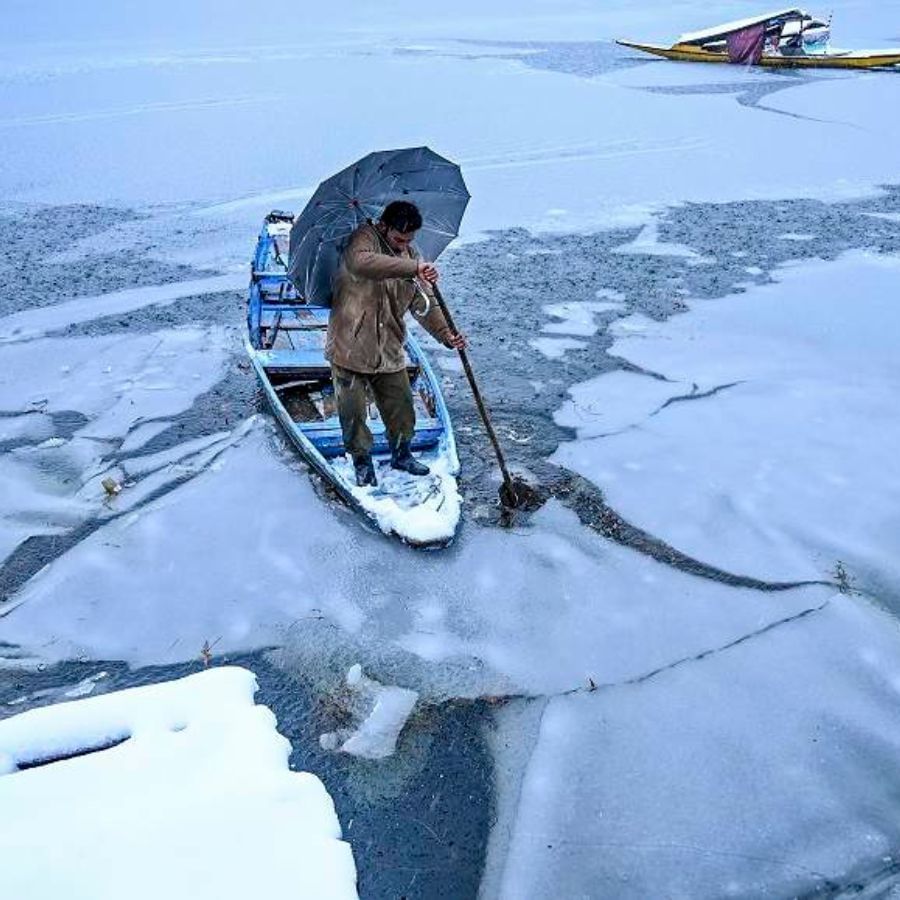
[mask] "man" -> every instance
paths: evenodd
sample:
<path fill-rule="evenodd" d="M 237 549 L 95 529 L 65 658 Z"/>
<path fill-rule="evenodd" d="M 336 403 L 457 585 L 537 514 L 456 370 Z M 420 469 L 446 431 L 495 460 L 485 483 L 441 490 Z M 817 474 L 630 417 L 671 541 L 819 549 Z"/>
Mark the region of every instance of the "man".
<path fill-rule="evenodd" d="M 373 438 L 367 424 L 366 386 L 370 387 L 387 432 L 393 468 L 418 476 L 428 474 L 429 468 L 414 458 L 410 450 L 415 424 L 415 413 L 403 346 L 406 335 L 404 315 L 417 302 L 425 308 L 420 320 L 425 328 L 446 347 L 465 349 L 466 338 L 451 331 L 437 305 L 432 303 L 431 285 L 436 283 L 440 274 L 434 265 L 419 258 L 411 243 L 423 222 L 417 206 L 405 201 L 394 201 L 385 208 L 378 223 L 363 223 L 350 238 L 336 276 L 325 354 L 330 361 L 345 450 L 352 456 L 357 486 L 378 485 L 371 453 Z"/>

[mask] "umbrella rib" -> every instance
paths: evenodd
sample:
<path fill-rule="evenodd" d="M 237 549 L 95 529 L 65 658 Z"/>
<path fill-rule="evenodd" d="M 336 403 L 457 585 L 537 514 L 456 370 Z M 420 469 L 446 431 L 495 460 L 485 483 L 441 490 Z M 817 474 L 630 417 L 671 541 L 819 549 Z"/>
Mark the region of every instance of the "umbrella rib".
<path fill-rule="evenodd" d="M 469 198 L 470 196 L 464 185 L 445 185 L 438 187 L 432 187 L 427 184 L 420 187 L 411 186 L 406 189 L 407 194 L 439 194 Z M 397 184 L 403 184 L 406 179 L 394 174 L 389 176 L 383 176 L 369 187 L 369 193 L 377 192 L 382 195 L 398 192 Z"/>
<path fill-rule="evenodd" d="M 309 228 L 310 232 L 315 231 L 323 231 L 329 228 L 341 226 L 346 227 L 345 219 L 346 219 L 348 212 L 347 208 L 335 208 L 325 212 L 321 217 L 319 222 Z"/>
<path fill-rule="evenodd" d="M 376 178 L 371 179 L 373 184 L 378 184 L 383 181 L 391 181 L 395 183 L 398 181 L 410 181 L 415 175 L 433 174 L 421 169 L 420 171 L 400 172 L 386 172 L 381 174 Z M 451 188 L 453 187 L 452 183 L 447 183 L 447 186 Z"/>
<path fill-rule="evenodd" d="M 417 147 L 371 153 L 321 184 L 295 223 L 294 229 L 304 229 L 295 245 L 295 259 L 299 266 L 295 270 L 307 285 L 307 297 L 325 301 L 329 292 L 329 277 L 334 271 L 348 237 L 361 223 L 378 218 L 387 203 L 404 198 L 419 204 L 425 221 L 419 236 L 428 253 L 436 257 L 458 233 L 460 223 L 470 196 L 457 166 L 425 147 Z"/>

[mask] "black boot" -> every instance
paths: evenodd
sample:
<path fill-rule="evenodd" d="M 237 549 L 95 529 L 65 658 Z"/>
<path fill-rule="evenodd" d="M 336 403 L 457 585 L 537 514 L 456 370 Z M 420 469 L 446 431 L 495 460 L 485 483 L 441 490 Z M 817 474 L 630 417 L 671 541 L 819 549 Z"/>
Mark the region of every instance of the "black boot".
<path fill-rule="evenodd" d="M 414 458 L 410 450 L 410 441 L 400 441 L 392 449 L 392 455 L 391 464 L 392 468 L 407 472 L 409 474 L 416 476 L 423 476 L 430 473 L 429 467 L 421 463 Z"/>
<path fill-rule="evenodd" d="M 374 464 L 371 455 L 355 457 L 353 461 L 355 471 L 356 483 L 358 487 L 370 486 L 377 487 L 377 481 Z"/>

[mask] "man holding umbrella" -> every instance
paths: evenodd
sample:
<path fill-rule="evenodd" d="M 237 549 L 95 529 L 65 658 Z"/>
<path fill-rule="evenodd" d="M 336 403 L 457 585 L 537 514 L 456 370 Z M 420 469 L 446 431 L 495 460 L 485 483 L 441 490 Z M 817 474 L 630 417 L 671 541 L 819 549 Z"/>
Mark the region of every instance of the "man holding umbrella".
<path fill-rule="evenodd" d="M 370 386 L 386 428 L 394 467 L 418 476 L 429 471 L 410 453 L 415 417 L 404 352 L 405 314 L 412 307 L 428 331 L 448 347 L 464 348 L 467 342 L 449 325 L 430 295 L 438 293 L 438 273 L 433 263 L 459 232 L 459 226 L 470 197 L 458 166 L 424 146 L 372 152 L 321 183 L 291 228 L 288 274 L 300 297 L 307 303 L 332 307 L 325 351 L 331 363 L 345 448 L 354 460 L 357 485 L 375 485 L 376 477 L 371 455 L 372 437 L 366 423 L 366 389 Z"/>
<path fill-rule="evenodd" d="M 431 285 L 437 282 L 439 273 L 435 265 L 420 258 L 412 243 L 423 222 L 418 208 L 411 202 L 398 200 L 388 203 L 377 222 L 365 221 L 352 233 L 343 252 L 335 278 L 325 352 L 330 361 L 345 449 L 352 457 L 358 486 L 377 485 L 371 450 L 373 439 L 367 424 L 367 386 L 371 390 L 387 432 L 392 467 L 416 476 L 427 475 L 430 469 L 414 458 L 409 448 L 416 421 L 404 350 L 406 312 L 411 308 L 427 331 L 445 346 L 456 349 L 466 348 L 466 337 L 451 330 L 433 299 Z"/>

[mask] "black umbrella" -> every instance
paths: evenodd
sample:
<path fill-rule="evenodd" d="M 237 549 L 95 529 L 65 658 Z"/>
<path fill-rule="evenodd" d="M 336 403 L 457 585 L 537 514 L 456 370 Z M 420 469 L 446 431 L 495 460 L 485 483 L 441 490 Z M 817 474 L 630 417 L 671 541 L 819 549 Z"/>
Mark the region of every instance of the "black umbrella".
<path fill-rule="evenodd" d="M 373 152 L 322 183 L 294 224 L 291 231 L 288 275 L 301 297 L 309 303 L 317 305 L 330 305 L 333 280 L 348 239 L 358 226 L 369 220 L 377 222 L 385 206 L 395 200 L 405 200 L 414 203 L 423 215 L 423 225 L 416 236 L 416 246 L 423 259 L 434 261 L 459 232 L 459 226 L 470 196 L 463 180 L 459 167 L 425 147 Z"/>

